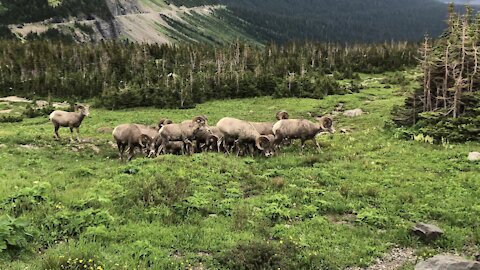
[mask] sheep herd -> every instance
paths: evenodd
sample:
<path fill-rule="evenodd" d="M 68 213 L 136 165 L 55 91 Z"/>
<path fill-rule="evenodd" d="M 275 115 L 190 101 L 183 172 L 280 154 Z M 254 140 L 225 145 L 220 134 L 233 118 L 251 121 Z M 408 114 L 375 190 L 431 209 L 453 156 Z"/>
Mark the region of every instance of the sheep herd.
<path fill-rule="evenodd" d="M 207 116 L 197 116 L 190 120 L 186 120 L 180 123 L 174 123 L 168 119 L 161 119 L 155 127 L 138 124 L 122 124 L 114 128 L 112 134 L 117 144 L 120 158 L 123 162 L 125 153 L 128 150 L 127 160 L 131 160 L 135 153 L 135 149 L 139 149 L 149 157 L 153 157 L 163 154 L 191 154 L 195 152 L 202 152 L 209 151 L 231 153 L 238 155 L 263 155 L 267 157 L 274 155 L 281 146 L 296 139 L 301 141 L 302 153 L 306 142 L 311 139 L 320 151 L 320 147 L 315 138 L 320 133 L 334 133 L 332 117 L 327 116 L 317 117 L 315 122 L 304 119 L 290 119 L 288 112 L 282 110 L 276 113 L 277 122 L 251 122 L 230 117 L 225 117 L 219 120 L 215 126 L 209 126 Z M 73 129 L 77 129 L 77 139 L 79 134 L 79 128 L 83 119 L 89 114 L 89 108 L 80 104 L 75 112 L 55 111 L 50 115 L 50 119 L 54 126 L 55 138 L 59 139 L 58 132 L 59 127 L 69 127 L 73 136 Z"/>

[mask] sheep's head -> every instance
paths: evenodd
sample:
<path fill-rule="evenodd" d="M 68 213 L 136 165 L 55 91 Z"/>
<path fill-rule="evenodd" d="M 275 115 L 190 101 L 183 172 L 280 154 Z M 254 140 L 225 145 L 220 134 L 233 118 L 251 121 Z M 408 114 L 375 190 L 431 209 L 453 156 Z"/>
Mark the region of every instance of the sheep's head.
<path fill-rule="evenodd" d="M 217 148 L 216 148 L 218 144 L 219 139 L 218 136 L 211 134 L 208 138 L 208 140 L 207 140 L 206 144 L 210 151 L 211 150 L 217 150 Z"/>
<path fill-rule="evenodd" d="M 162 139 L 160 135 L 157 134 L 157 136 L 151 140 L 147 148 L 148 152 L 148 157 L 154 157 L 156 154 L 158 149 L 162 143 Z"/>
<path fill-rule="evenodd" d="M 274 152 L 274 145 L 272 140 L 267 136 L 261 135 L 263 136 L 259 136 L 256 140 L 256 147 L 263 152 L 265 156 L 268 157 L 273 156 Z"/>
<path fill-rule="evenodd" d="M 283 110 L 279 111 L 276 114 L 276 119 L 279 120 L 285 119 L 289 119 L 289 115 L 287 111 Z"/>
<path fill-rule="evenodd" d="M 317 120 L 320 124 L 321 130 L 322 128 L 322 132 L 326 132 L 333 133 L 335 132 L 335 130 L 333 126 L 333 119 L 329 116 L 325 116 L 321 117 L 318 117 Z"/>
<path fill-rule="evenodd" d="M 89 109 L 90 107 L 87 105 L 75 104 L 75 110 L 79 111 L 82 115 L 87 116 L 90 114 Z"/>

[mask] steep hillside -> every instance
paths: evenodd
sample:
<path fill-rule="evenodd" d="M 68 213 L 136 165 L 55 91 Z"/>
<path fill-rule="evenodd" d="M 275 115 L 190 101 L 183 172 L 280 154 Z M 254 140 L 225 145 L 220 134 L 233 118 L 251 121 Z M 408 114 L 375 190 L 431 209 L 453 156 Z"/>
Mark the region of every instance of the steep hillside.
<path fill-rule="evenodd" d="M 96 41 L 102 39 L 127 39 L 135 41 L 169 43 L 182 41 L 216 43 L 222 43 L 240 39 L 265 43 L 270 41 L 283 42 L 294 39 L 299 40 L 314 40 L 344 42 L 364 42 L 392 40 L 420 40 L 426 32 L 433 36 L 440 34 L 444 26 L 447 10 L 446 4 L 433 0 L 370 0 L 360 1 L 338 0 L 191 0 L 103 0 L 99 1 L 85 0 L 80 1 L 76 0 L 51 1 L 45 0 L 2 0 L 0 4 L 0 36 L 10 36 L 10 31 L 21 38 L 37 38 L 27 33 L 33 32 L 47 38 L 72 37 L 78 41 Z"/>
<path fill-rule="evenodd" d="M 239 39 L 248 40 L 253 42 L 264 41 L 259 37 L 255 37 L 246 31 L 247 23 L 235 16 L 223 6 L 218 5 L 183 7 L 168 4 L 161 0 L 151 0 L 131 1 L 121 0 L 81 1 L 78 6 L 72 5 L 76 0 L 56 1 L 36 0 L 32 2 L 24 1 L 23 5 L 19 2 L 10 0 L 0 2 L 0 13 L 2 14 L 0 22 L 0 36 L 11 37 L 12 33 L 21 39 L 28 39 L 45 38 L 83 41 L 97 41 L 103 39 L 126 39 L 139 42 L 157 43 L 169 43 L 181 41 L 216 43 L 230 42 Z"/>

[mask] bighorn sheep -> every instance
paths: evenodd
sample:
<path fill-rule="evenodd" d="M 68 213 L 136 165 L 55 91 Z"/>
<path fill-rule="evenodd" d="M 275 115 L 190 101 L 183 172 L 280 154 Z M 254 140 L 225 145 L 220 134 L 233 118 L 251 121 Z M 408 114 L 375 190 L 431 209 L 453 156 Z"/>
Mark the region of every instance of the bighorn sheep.
<path fill-rule="evenodd" d="M 138 127 L 141 133 L 148 136 L 150 138 L 149 143 L 149 144 L 145 146 L 144 150 L 146 151 L 148 157 L 151 157 L 152 153 L 155 153 L 156 149 L 155 143 L 154 143 L 156 138 L 158 134 L 158 129 L 157 131 L 156 127 L 152 127 L 147 125 L 139 124 L 133 124 Z"/>
<path fill-rule="evenodd" d="M 277 112 L 276 115 L 276 119 L 279 120 L 289 119 L 289 115 L 287 111 L 283 110 L 281 110 Z"/>
<path fill-rule="evenodd" d="M 161 144 L 158 153 L 162 152 L 168 143 L 172 141 L 183 141 L 185 144 L 185 146 L 192 144 L 191 140 L 195 139 L 195 135 L 200 131 L 204 130 L 209 131 L 206 118 L 202 116 L 198 116 L 190 120 L 185 121 L 179 124 L 171 124 L 163 126 L 159 131 L 159 135 L 161 139 Z"/>
<path fill-rule="evenodd" d="M 79 128 L 85 116 L 89 116 L 89 107 L 82 105 L 75 105 L 76 112 L 68 112 L 60 110 L 56 110 L 51 113 L 49 117 L 50 121 L 54 124 L 54 131 L 55 139 L 59 140 L 60 138 L 58 131 L 60 127 L 69 127 L 71 132 L 70 141 L 72 141 L 73 129 L 75 128 L 77 132 L 77 140 L 80 142 Z"/>
<path fill-rule="evenodd" d="M 210 150 L 219 152 L 218 151 L 218 145 L 219 137 L 216 135 L 211 131 L 211 127 L 210 130 L 202 130 L 198 132 L 195 136 L 195 142 L 196 140 L 195 148 L 195 152 L 199 152 L 206 151 Z"/>
<path fill-rule="evenodd" d="M 308 120 L 302 119 L 288 119 L 280 120 L 274 124 L 273 128 L 273 132 L 275 137 L 275 145 L 279 145 L 285 138 L 292 139 L 301 139 L 301 149 L 303 154 L 304 147 L 307 140 L 312 140 L 320 152 L 320 147 L 318 143 L 315 139 L 315 136 L 323 132 L 328 132 L 333 133 L 334 131 L 332 118 L 325 116 L 320 118 L 316 118 L 319 123 L 314 123 Z"/>
<path fill-rule="evenodd" d="M 257 148 L 264 153 L 267 157 L 273 155 L 273 150 L 271 147 L 271 142 L 268 137 L 260 134 L 250 122 L 228 117 L 224 117 L 217 124 L 217 126 L 224 135 L 223 140 L 233 139 L 237 148 L 237 154 L 238 156 L 244 144 L 254 143 Z"/>
<path fill-rule="evenodd" d="M 123 161 L 123 155 L 128 146 L 129 152 L 128 161 L 130 161 L 134 154 L 135 147 L 139 147 L 141 149 L 145 148 L 150 143 L 152 143 L 152 139 L 148 134 L 143 134 L 141 130 L 138 125 L 134 124 L 123 124 L 116 127 L 115 128 L 112 133 L 113 136 L 116 141 L 118 147 L 120 159 Z"/>

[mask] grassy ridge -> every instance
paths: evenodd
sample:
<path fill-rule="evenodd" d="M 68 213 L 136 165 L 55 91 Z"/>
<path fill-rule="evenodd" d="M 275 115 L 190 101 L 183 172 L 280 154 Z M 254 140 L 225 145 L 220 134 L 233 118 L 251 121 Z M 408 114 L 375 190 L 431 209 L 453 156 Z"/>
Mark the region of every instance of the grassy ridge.
<path fill-rule="evenodd" d="M 468 152 L 478 148 L 478 144 L 440 146 L 395 139 L 392 133 L 383 129 L 392 107 L 402 103 L 404 97 L 396 94 L 400 87 L 384 88 L 380 75 L 365 82 L 368 86 L 362 93 L 340 96 L 329 96 L 322 100 L 306 99 L 277 99 L 263 98 L 208 102 L 190 110 L 162 110 L 143 108 L 118 111 L 95 109 L 82 128 L 83 137 L 93 139 L 93 143 L 66 144 L 66 130 L 62 130 L 64 142 L 53 142 L 53 129 L 44 117 L 13 124 L 0 124 L 0 176 L 2 213 L 22 217 L 31 222 L 28 228 L 34 239 L 12 262 L 7 256 L 0 259 L 1 269 L 18 269 L 28 266 L 33 269 L 43 269 L 66 263 L 69 258 L 94 259 L 107 269 L 177 269 L 191 266 L 211 269 L 239 267 L 296 269 L 303 268 L 342 269 L 351 265 L 366 266 L 394 245 L 415 247 L 420 255 L 453 250 L 470 255 L 480 240 L 478 228 L 480 206 L 476 204 L 480 189 L 478 164 L 466 161 Z M 118 163 L 115 150 L 106 142 L 111 139 L 110 133 L 99 133 L 98 129 L 127 122 L 152 123 L 165 115 L 178 122 L 198 114 L 207 114 L 212 124 L 225 115 L 251 120 L 273 120 L 276 109 L 287 109 L 292 117 L 307 117 L 308 112 L 322 113 L 333 109 L 341 101 L 349 109 L 360 107 L 369 113 L 357 118 L 338 117 L 335 127 L 351 129 L 351 133 L 341 133 L 319 138 L 324 150 L 319 155 L 310 144 L 304 156 L 299 155 L 298 143 L 288 147 L 272 159 L 227 156 L 222 154 L 198 154 L 191 156 L 163 156 L 151 160 L 139 158 L 128 164 Z M 427 247 L 408 235 L 408 228 L 416 221 L 435 222 L 445 230 L 445 237 Z M 23 194 L 36 201 L 18 200 L 14 208 L 8 200 Z M 97 155 L 93 145 L 101 149 Z M 19 145 L 39 148 L 28 149 Z"/>

